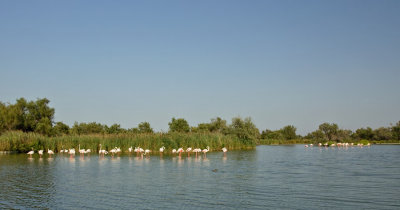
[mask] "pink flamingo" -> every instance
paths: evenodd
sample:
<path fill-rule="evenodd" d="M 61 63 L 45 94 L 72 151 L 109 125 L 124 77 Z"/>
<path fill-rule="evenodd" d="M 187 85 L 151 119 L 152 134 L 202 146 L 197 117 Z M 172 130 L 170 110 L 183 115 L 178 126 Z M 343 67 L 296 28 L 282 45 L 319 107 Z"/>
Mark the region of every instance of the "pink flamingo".
<path fill-rule="evenodd" d="M 200 148 L 196 148 L 192 151 L 196 153 L 196 159 L 197 157 L 198 152 L 201 152 L 201 149 Z"/>
<path fill-rule="evenodd" d="M 208 149 L 203 149 L 202 151 L 204 155 L 204 158 L 206 158 L 206 153 L 210 150 L 208 145 L 207 148 Z"/>
<path fill-rule="evenodd" d="M 30 158 L 32 158 L 32 154 L 34 154 L 34 152 L 33 148 L 31 148 L 33 149 L 26 154 L 30 155 Z"/>
<path fill-rule="evenodd" d="M 186 149 L 187 154 L 188 152 L 188 157 L 190 157 L 190 153 L 192 150 L 192 148 L 190 147 Z"/>
<path fill-rule="evenodd" d="M 179 157 L 181 157 L 181 153 L 184 151 L 183 148 L 178 148 L 177 152 L 179 153 Z"/>

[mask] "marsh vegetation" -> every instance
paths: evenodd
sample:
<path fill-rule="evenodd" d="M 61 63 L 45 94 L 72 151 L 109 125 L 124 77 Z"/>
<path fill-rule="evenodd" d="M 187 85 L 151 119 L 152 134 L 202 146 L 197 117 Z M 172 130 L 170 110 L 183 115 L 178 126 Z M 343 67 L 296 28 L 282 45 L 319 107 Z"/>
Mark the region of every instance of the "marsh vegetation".
<path fill-rule="evenodd" d="M 56 152 L 64 148 L 78 148 L 79 144 L 83 147 L 97 152 L 101 143 L 105 149 L 119 147 L 124 151 L 133 146 L 139 146 L 155 151 L 164 145 L 169 152 L 171 148 L 185 147 L 197 147 L 204 148 L 209 145 L 212 150 L 220 150 L 223 146 L 230 150 L 251 149 L 258 144 L 290 144 L 326 142 L 357 142 L 361 141 L 375 143 L 400 143 L 400 121 L 389 127 L 381 127 L 376 129 L 368 128 L 360 128 L 355 131 L 340 128 L 336 123 L 324 123 L 319 125 L 318 129 L 304 136 L 297 134 L 295 126 L 289 125 L 277 130 L 271 130 L 267 129 L 260 131 L 250 118 L 234 117 L 229 125 L 226 120 L 219 117 L 213 118 L 209 123 L 201 123 L 196 126 L 190 126 L 184 118 L 172 118 L 168 124 L 169 128 L 168 132 L 155 132 L 149 122 L 142 122 L 136 127 L 126 129 L 117 124 L 107 125 L 95 122 L 85 123 L 75 122 L 71 127 L 62 122 L 54 122 L 55 109 L 48 106 L 50 101 L 46 98 L 28 101 L 22 97 L 13 104 L 0 102 L 0 151 L 9 151 L 26 152 L 30 150 L 50 149 Z"/>

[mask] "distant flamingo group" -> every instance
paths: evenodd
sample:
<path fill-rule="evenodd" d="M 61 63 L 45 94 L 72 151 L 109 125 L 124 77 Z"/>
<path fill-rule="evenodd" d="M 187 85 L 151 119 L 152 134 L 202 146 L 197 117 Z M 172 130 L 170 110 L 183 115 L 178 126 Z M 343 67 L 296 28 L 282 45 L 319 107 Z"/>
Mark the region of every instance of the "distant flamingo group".
<path fill-rule="evenodd" d="M 366 146 L 370 147 L 372 145 L 369 143 L 365 145 L 361 143 L 359 143 L 356 145 L 353 143 L 347 143 L 349 142 L 341 143 L 336 143 L 336 144 L 334 143 L 330 144 L 327 142 L 323 144 L 322 143 L 318 143 L 318 147 L 332 147 L 345 148 L 357 146 L 360 147 Z M 309 147 L 313 147 L 313 144 L 307 144 L 303 146 L 307 148 Z"/>
<path fill-rule="evenodd" d="M 203 155 L 206 159 L 206 153 L 210 151 L 210 147 L 208 145 L 207 148 L 203 149 L 203 150 L 199 148 L 191 149 L 193 148 L 189 147 L 185 150 L 183 148 L 173 149 L 172 150 L 172 154 L 174 154 L 178 153 L 179 157 L 181 157 L 181 155 L 183 152 L 187 152 L 188 156 L 189 157 L 190 157 L 190 153 L 193 152 L 196 154 L 196 158 L 197 157 L 199 152 L 203 152 Z M 227 151 L 225 147 L 222 149 L 225 149 L 224 154 Z"/>
<path fill-rule="evenodd" d="M 182 153 L 186 152 L 189 158 L 192 151 L 196 154 L 196 159 L 198 156 L 198 152 L 202 152 L 205 159 L 206 157 L 206 153 L 210 151 L 210 147 L 208 146 L 204 149 L 196 148 L 192 149 L 192 147 L 185 148 L 187 149 L 186 150 L 181 147 L 177 149 L 172 149 L 172 154 L 174 154 L 178 153 L 179 157 L 181 157 Z M 143 156 L 149 157 L 151 150 L 147 149 L 144 149 L 139 146 L 134 148 L 134 150 L 132 146 L 128 148 L 128 153 L 131 154 L 132 152 L 136 152 L 137 156 L 141 156 L 143 159 Z M 121 150 L 119 147 L 115 147 L 111 149 L 108 151 L 104 149 L 102 149 L 102 145 L 100 143 L 98 152 L 101 157 L 110 153 L 112 157 L 117 154 L 121 154 Z M 75 154 L 75 148 L 65 149 L 62 148 L 59 152 L 60 154 L 66 153 L 70 155 L 72 158 Z M 80 143 L 78 146 L 78 151 L 81 156 L 83 156 L 86 154 L 91 153 L 91 149 L 86 149 L 81 148 Z M 164 154 L 165 149 L 164 145 L 159 149 L 160 155 Z M 47 148 L 47 152 L 49 156 L 50 157 L 55 154 L 52 150 L 48 149 Z M 38 150 L 38 155 L 39 153 L 40 159 L 43 155 L 45 150 Z M 35 152 L 32 147 L 32 150 L 26 153 L 31 157 Z M 222 151 L 225 155 L 227 151 L 226 147 L 222 147 Z"/>

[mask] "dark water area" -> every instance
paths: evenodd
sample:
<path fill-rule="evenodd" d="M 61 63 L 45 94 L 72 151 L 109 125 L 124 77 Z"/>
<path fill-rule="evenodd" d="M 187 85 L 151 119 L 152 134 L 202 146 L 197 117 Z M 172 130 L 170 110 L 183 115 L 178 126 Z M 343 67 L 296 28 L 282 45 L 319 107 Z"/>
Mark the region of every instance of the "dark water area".
<path fill-rule="evenodd" d="M 72 157 L 58 154 L 50 159 L 46 154 L 42 159 L 36 154 L 31 158 L 25 154 L 0 154 L 0 209 L 12 208 L 23 209 L 41 208 L 62 209 L 109 209 L 113 208 L 132 209 L 157 209 L 161 208 L 176 209 L 343 209 L 400 209 L 400 145 L 387 145 L 366 147 L 338 148 L 306 148 L 300 145 L 291 146 L 259 146 L 253 151 L 230 151 L 224 156 L 222 152 L 212 152 L 207 154 L 207 158 L 195 158 L 193 153 L 189 159 L 184 153 L 182 158 L 175 156 L 154 156 L 142 159 L 133 155 L 99 157 L 95 154 L 83 157 L 79 155 Z"/>

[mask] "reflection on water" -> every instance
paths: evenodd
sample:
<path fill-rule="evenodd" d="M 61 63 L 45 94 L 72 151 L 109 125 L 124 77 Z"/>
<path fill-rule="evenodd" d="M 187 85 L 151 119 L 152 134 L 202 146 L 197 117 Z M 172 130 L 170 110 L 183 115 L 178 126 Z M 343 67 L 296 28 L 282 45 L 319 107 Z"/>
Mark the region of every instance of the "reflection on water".
<path fill-rule="evenodd" d="M 0 209 L 9 208 L 60 208 L 65 209 L 88 208 L 105 209 L 118 208 L 155 209 L 162 208 L 173 209 L 196 208 L 218 209 L 222 208 L 241 209 L 249 208 L 294 209 L 324 209 L 328 208 L 349 209 L 398 209 L 400 205 L 399 197 L 400 181 L 400 146 L 375 146 L 368 148 L 305 148 L 301 146 L 259 146 L 255 151 L 229 151 L 226 155 L 221 152 L 208 153 L 206 158 L 202 155 L 188 157 L 184 154 L 182 157 L 169 155 L 145 157 L 132 155 L 122 156 L 82 156 L 56 155 L 51 158 L 34 156 L 30 158 L 24 154 L 0 155 Z"/>

